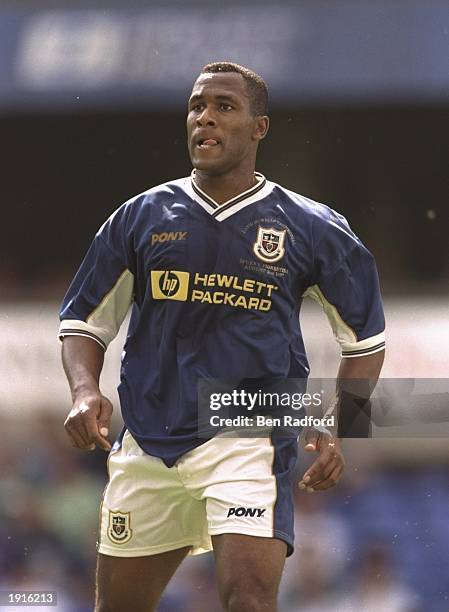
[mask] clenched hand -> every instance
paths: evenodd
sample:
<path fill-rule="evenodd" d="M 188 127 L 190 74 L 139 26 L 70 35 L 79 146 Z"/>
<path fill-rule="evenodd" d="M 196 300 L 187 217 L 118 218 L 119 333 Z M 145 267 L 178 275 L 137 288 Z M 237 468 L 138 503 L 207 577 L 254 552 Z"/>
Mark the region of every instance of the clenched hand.
<path fill-rule="evenodd" d="M 111 417 L 113 409 L 111 402 L 104 396 L 98 392 L 75 399 L 73 406 L 64 424 L 64 426 L 73 446 L 82 450 L 94 450 L 96 446 L 106 451 L 111 450 L 111 445 L 107 438 L 109 431 Z"/>

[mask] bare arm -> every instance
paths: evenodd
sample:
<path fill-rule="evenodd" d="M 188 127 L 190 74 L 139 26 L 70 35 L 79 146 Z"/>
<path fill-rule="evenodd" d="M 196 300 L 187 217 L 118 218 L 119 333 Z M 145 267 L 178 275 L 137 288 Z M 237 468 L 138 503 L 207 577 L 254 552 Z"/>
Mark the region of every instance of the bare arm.
<path fill-rule="evenodd" d="M 350 429 L 360 412 L 369 410 L 369 399 L 377 383 L 384 359 L 385 350 L 367 356 L 342 359 L 338 373 L 337 388 L 337 399 L 335 409 L 335 415 L 338 426 L 338 437 L 344 437 L 351 434 Z M 356 431 L 352 437 L 363 437 L 367 434 L 367 430 L 358 436 Z M 368 420 L 371 415 L 367 412 Z"/>
<path fill-rule="evenodd" d="M 99 386 L 99 381 L 104 359 L 104 352 L 101 346 L 95 341 L 83 336 L 66 336 L 63 341 L 62 350 L 62 361 L 69 384 L 72 397 L 72 408 L 64 424 L 67 433 L 71 439 L 72 445 L 83 450 L 92 450 L 97 446 L 107 451 L 112 447 L 107 439 L 112 411 L 112 404 L 106 397 L 102 395 Z"/>
<path fill-rule="evenodd" d="M 338 376 L 339 379 L 363 379 L 373 381 L 373 383 L 377 382 L 384 361 L 385 351 L 381 350 L 371 355 L 360 357 L 345 358 L 341 360 Z"/>
<path fill-rule="evenodd" d="M 385 351 L 380 351 L 371 355 L 359 357 L 345 358 L 341 360 L 338 374 L 336 403 L 333 407 L 333 412 L 337 418 L 339 433 L 345 430 L 345 425 L 352 422 L 358 408 L 354 403 L 343 400 L 348 390 L 358 396 L 363 400 L 368 400 L 377 382 L 383 364 Z M 304 474 L 298 486 L 308 491 L 323 490 L 334 486 L 340 478 L 345 467 L 345 463 L 336 432 L 332 435 L 320 433 L 312 430 L 306 436 L 304 449 L 310 452 L 316 451 L 320 453 L 317 459 Z M 345 414 L 345 410 L 352 410 L 352 414 Z"/>

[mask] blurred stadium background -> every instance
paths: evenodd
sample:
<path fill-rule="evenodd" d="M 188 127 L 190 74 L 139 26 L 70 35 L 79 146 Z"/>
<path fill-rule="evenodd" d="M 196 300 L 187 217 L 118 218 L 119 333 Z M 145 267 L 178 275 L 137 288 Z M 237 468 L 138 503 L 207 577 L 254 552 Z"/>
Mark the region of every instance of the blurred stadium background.
<path fill-rule="evenodd" d="M 447 378 L 449 369 L 448 256 L 449 4 L 442 0 L 324 0 L 271 3 L 260 0 L 159 2 L 78 0 L 75 7 L 67 0 L 18 0 L 0 5 L 0 107 L 2 219 L 0 329 L 2 344 L 0 376 L 0 589 L 39 588 L 59 591 L 58 611 L 91 611 L 98 503 L 105 483 L 105 455 L 99 451 L 86 455 L 72 450 L 61 428 L 70 404 L 56 340 L 58 304 L 97 227 L 123 200 L 153 185 L 191 172 L 184 139 L 185 103 L 193 78 L 207 61 L 229 59 L 249 66 L 264 75 L 271 89 L 271 131 L 260 152 L 258 169 L 274 180 L 342 212 L 377 258 L 386 307 L 388 348 L 384 377 Z M 336 490 L 311 496 L 297 492 L 297 545 L 295 555 L 288 560 L 280 594 L 280 611 L 448 612 L 449 608 L 449 450 L 444 422 L 414 438 L 406 428 L 389 437 L 373 428 L 373 439 L 345 441 L 348 465 L 344 479 Z M 218 609 L 211 554 L 187 561 L 164 595 L 160 611 L 202 612 Z M 302 319 L 314 377 L 334 376 L 339 354 L 322 314 L 313 304 L 307 306 Z M 116 401 L 116 430 L 120 425 L 115 387 L 120 351 L 120 338 L 111 346 L 103 379 L 105 391 Z M 301 457 L 298 473 L 307 465 Z"/>

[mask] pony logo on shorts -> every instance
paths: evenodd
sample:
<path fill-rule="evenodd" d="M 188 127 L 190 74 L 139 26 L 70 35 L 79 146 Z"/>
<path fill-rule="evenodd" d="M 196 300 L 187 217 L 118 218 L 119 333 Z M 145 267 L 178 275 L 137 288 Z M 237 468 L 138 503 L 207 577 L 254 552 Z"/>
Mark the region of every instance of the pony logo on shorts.
<path fill-rule="evenodd" d="M 109 523 L 107 532 L 110 540 L 115 543 L 122 544 L 128 542 L 132 536 L 132 530 L 130 527 L 130 512 L 126 513 L 123 513 L 119 511 L 109 511 Z"/>
<path fill-rule="evenodd" d="M 265 509 L 255 508 L 235 507 L 231 507 L 228 511 L 227 518 L 233 515 L 239 517 L 245 516 L 246 517 L 252 517 L 261 518 L 267 510 Z"/>

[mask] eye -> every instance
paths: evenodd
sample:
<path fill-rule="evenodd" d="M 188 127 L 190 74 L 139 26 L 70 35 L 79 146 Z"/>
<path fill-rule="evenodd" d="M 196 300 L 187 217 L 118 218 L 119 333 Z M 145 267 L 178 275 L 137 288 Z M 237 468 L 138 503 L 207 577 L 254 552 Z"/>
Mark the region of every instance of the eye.
<path fill-rule="evenodd" d="M 201 112 L 204 108 L 204 104 L 199 102 L 193 104 L 190 109 L 191 112 Z"/>
<path fill-rule="evenodd" d="M 228 103 L 221 103 L 220 106 L 220 110 L 225 111 L 229 111 L 233 109 L 233 106 Z"/>

